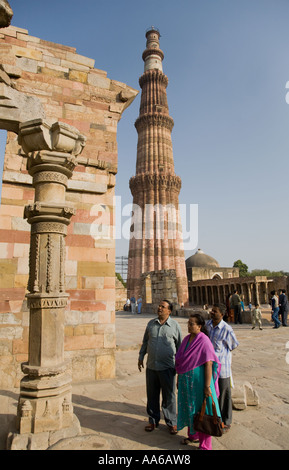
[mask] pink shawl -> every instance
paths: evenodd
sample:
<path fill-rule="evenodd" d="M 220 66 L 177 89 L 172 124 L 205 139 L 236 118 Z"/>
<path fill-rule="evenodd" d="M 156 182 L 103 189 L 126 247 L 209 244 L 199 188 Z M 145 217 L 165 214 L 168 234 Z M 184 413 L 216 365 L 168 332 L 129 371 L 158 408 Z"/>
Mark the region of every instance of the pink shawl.
<path fill-rule="evenodd" d="M 221 365 L 216 355 L 212 344 L 208 336 L 201 332 L 191 341 L 187 348 L 187 346 L 190 336 L 191 335 L 187 335 L 182 342 L 180 347 L 177 352 L 175 358 L 175 366 L 177 374 L 182 374 L 202 365 L 209 361 L 213 361 L 213 377 L 215 383 L 219 376 Z"/>

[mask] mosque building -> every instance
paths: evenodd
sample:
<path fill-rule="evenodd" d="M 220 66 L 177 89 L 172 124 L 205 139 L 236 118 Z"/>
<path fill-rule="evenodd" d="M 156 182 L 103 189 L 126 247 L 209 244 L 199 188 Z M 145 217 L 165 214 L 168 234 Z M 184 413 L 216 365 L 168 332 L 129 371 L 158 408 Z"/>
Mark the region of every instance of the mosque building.
<path fill-rule="evenodd" d="M 261 276 L 239 277 L 239 268 L 233 267 L 221 267 L 216 259 L 206 254 L 200 248 L 195 253 L 186 260 L 186 268 L 188 281 L 189 297 L 190 306 L 199 305 L 211 305 L 215 303 L 221 303 L 226 304 L 226 298 L 232 294 L 236 290 L 243 299 L 245 306 L 250 303 L 269 304 L 270 292 L 273 289 L 284 288 L 284 278 L 277 278 L 270 279 L 265 276 Z"/>

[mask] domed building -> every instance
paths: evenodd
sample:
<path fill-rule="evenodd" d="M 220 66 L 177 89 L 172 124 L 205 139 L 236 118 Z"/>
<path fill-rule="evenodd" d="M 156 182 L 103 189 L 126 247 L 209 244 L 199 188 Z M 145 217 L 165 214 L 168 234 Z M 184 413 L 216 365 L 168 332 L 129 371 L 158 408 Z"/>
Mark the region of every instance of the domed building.
<path fill-rule="evenodd" d="M 196 253 L 186 260 L 186 266 L 191 267 L 202 267 L 209 266 L 220 267 L 219 263 L 212 257 L 206 254 L 200 249 L 198 249 Z"/>
<path fill-rule="evenodd" d="M 236 289 L 243 299 L 246 306 L 249 302 L 268 303 L 268 285 L 273 281 L 261 276 L 239 278 L 239 268 L 231 267 L 221 267 L 218 261 L 211 256 L 198 249 L 196 253 L 186 259 L 186 268 L 188 281 L 189 299 L 190 305 L 212 305 L 215 303 L 226 303 L 226 298 L 233 293 Z"/>
<path fill-rule="evenodd" d="M 210 256 L 206 254 L 200 249 L 196 250 L 198 251 L 186 260 L 186 265 L 187 275 L 188 281 L 194 281 L 208 279 L 223 279 L 228 278 L 239 277 L 239 268 L 231 268 L 221 267 L 217 260 Z"/>

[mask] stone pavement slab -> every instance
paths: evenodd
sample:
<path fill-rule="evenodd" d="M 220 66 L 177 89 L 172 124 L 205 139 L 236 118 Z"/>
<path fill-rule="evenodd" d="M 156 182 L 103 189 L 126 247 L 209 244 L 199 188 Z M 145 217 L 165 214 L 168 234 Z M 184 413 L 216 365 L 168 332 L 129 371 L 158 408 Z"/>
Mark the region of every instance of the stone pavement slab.
<path fill-rule="evenodd" d="M 76 438 L 64 440 L 53 446 L 53 450 L 159 450 L 192 451 L 197 450 L 197 445 L 184 446 L 179 443 L 186 436 L 186 428 L 174 436 L 170 435 L 164 422 L 161 421 L 159 428 L 151 433 L 144 432 L 144 427 L 147 423 L 146 406 L 145 371 L 139 372 L 137 366 L 138 352 L 146 325 L 152 317 L 144 314 L 136 315 L 125 312 L 117 312 L 116 319 L 117 348 L 116 355 L 117 370 L 115 379 L 73 385 L 73 394 L 74 412 L 81 424 L 82 435 Z M 233 422 L 231 430 L 219 438 L 213 438 L 213 450 L 289 450 L 289 399 L 288 390 L 289 368 L 289 329 L 281 327 L 275 331 L 269 321 L 261 331 L 257 329 L 252 330 L 250 324 L 232 325 L 240 344 L 233 354 L 233 378 L 235 383 L 250 382 L 254 390 L 259 394 L 260 406 L 248 406 L 245 410 L 233 412 Z M 16 390 L 12 392 L 1 392 L 0 408 L 2 424 L 1 443 L 3 449 L 4 433 L 16 410 L 18 394 Z M 187 318 L 173 317 L 179 322 L 184 337 L 187 333 Z"/>

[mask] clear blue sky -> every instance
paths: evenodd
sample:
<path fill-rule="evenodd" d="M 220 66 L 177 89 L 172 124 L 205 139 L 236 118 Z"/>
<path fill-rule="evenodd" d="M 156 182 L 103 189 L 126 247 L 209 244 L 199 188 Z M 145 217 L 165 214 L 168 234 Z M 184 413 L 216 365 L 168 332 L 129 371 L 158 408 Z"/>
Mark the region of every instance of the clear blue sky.
<path fill-rule="evenodd" d="M 181 204 L 198 204 L 199 214 L 198 247 L 218 260 L 221 266 L 230 266 L 239 258 L 248 265 L 250 270 L 260 268 L 289 271 L 288 177 L 289 173 L 289 105 L 285 100 L 289 78 L 289 1 L 282 0 L 85 0 L 81 2 L 74 0 L 9 0 L 14 12 L 12 25 L 28 29 L 29 34 L 54 42 L 76 47 L 78 53 L 95 59 L 95 67 L 107 71 L 109 78 L 123 82 L 139 90 L 138 78 L 143 74 L 142 52 L 145 48 L 145 30 L 153 25 L 161 31 L 161 47 L 164 52 L 163 70 L 170 80 L 167 90 L 170 113 L 175 123 L 172 136 L 176 174 L 182 178 Z M 133 201 L 128 186 L 128 179 L 135 174 L 137 135 L 134 124 L 139 112 L 140 94 L 125 112 L 118 126 L 119 171 L 117 177 L 116 194 L 121 196 L 123 205 Z M 117 241 L 117 255 L 127 255 L 128 243 Z M 192 255 L 193 251 L 186 252 L 186 257 Z"/>

